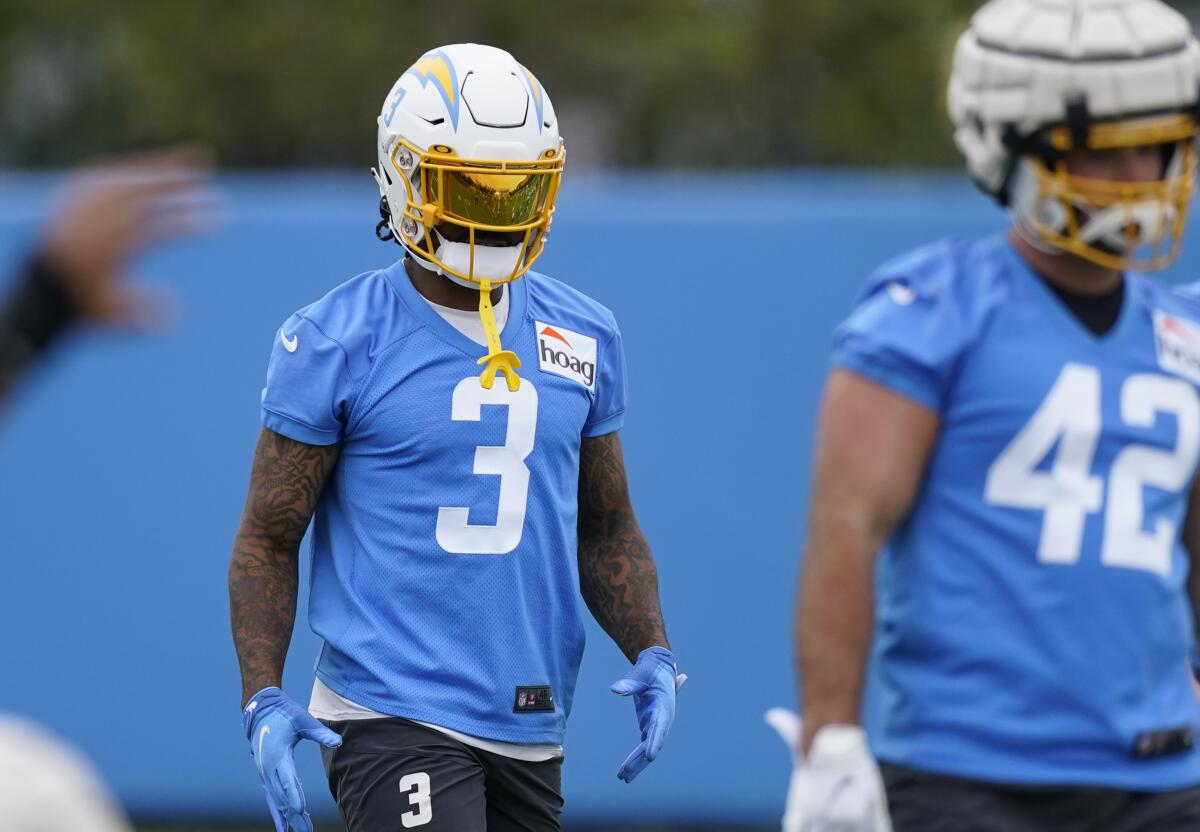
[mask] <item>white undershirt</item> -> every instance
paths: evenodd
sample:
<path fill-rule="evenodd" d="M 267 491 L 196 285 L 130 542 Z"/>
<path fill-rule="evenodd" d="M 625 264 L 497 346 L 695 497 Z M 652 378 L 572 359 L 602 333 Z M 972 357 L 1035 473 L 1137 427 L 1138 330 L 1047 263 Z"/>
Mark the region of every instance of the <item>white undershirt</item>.
<path fill-rule="evenodd" d="M 431 723 L 411 720 L 447 735 L 466 745 L 488 751 L 498 755 L 529 762 L 539 762 L 562 757 L 563 747 L 557 744 L 527 744 L 503 742 L 473 736 Z M 387 718 L 388 715 L 377 712 L 346 699 L 330 689 L 319 679 L 315 679 L 309 709 L 313 716 L 330 721 L 339 721 Z M 462 334 L 481 346 L 488 345 L 478 311 L 456 309 L 426 301 L 441 317 Z M 497 328 L 502 331 L 508 319 L 510 293 L 506 290 L 494 308 Z"/>
<path fill-rule="evenodd" d="M 448 323 L 465 336 L 480 345 L 486 347 L 487 343 L 481 319 L 477 310 L 462 310 L 440 305 L 426 299 L 430 306 Z M 497 329 L 502 331 L 507 321 L 509 310 L 509 291 L 505 289 L 500 300 L 494 307 L 494 311 Z"/>
<path fill-rule="evenodd" d="M 466 745 L 506 757 L 528 762 L 541 762 L 562 757 L 563 747 L 557 744 L 527 744 L 503 742 L 473 736 L 430 723 L 413 720 L 412 721 L 447 735 Z M 384 718 L 388 716 L 357 704 L 337 694 L 317 678 L 314 683 L 308 711 L 315 717 L 329 721 L 342 721 Z"/>

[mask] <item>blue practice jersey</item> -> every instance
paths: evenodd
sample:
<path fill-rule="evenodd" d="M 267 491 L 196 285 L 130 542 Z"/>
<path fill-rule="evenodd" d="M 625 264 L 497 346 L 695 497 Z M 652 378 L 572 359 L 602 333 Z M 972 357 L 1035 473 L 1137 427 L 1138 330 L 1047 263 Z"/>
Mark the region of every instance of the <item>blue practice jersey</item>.
<path fill-rule="evenodd" d="M 315 672 L 334 692 L 371 709 L 505 742 L 561 743 L 584 643 L 576 559 L 578 470 L 581 439 L 619 430 L 625 409 L 625 376 L 621 337 L 610 312 L 571 288 L 533 271 L 507 287 L 511 305 L 501 341 L 521 359 L 521 388 L 511 393 L 501 376 L 489 391 L 481 387 L 477 359 L 486 351 L 440 317 L 413 288 L 401 263 L 358 276 L 290 318 L 275 337 L 261 419 L 270 430 L 309 444 L 341 443 L 340 456 L 317 506 L 312 532 L 310 625 L 325 641 Z"/>
<path fill-rule="evenodd" d="M 940 430 L 917 501 L 882 553 L 877 576 L 877 625 L 863 713 L 874 751 L 884 761 L 962 777 L 1035 784 L 1085 784 L 1154 791 L 1200 783 L 1200 752 L 1153 755 L 1165 732 L 1194 727 L 1200 717 L 1188 667 L 1191 621 L 1184 585 L 1189 563 L 1179 535 L 1200 449 L 1200 327 L 1191 305 L 1145 277 L 1128 275 L 1119 321 L 1100 337 L 1085 328 L 1001 237 L 974 242 L 936 244 L 883 267 L 836 338 L 835 364 L 910 398 L 939 415 Z"/>

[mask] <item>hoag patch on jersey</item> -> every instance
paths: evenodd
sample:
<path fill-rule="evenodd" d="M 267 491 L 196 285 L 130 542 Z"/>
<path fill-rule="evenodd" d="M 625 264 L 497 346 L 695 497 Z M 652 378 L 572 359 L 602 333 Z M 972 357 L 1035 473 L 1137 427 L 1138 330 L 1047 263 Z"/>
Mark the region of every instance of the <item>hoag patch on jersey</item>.
<path fill-rule="evenodd" d="M 1184 319 L 1156 310 L 1153 317 L 1156 349 L 1159 365 L 1164 369 L 1200 384 L 1200 327 Z"/>
<path fill-rule="evenodd" d="M 565 328 L 540 321 L 534 321 L 538 342 L 539 367 L 542 371 L 553 373 L 578 382 L 590 390 L 594 389 L 596 376 L 597 344 L 596 339 Z"/>

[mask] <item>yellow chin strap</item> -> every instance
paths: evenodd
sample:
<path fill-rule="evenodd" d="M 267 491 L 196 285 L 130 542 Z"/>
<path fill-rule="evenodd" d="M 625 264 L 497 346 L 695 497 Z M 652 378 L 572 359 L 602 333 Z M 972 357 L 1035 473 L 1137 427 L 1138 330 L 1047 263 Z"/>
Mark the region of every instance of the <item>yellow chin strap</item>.
<path fill-rule="evenodd" d="M 494 309 L 490 299 L 491 281 L 481 279 L 479 312 L 488 346 L 488 354 L 478 359 L 477 364 L 486 365 L 480 377 L 481 384 L 484 389 L 492 389 L 497 372 L 503 373 L 510 392 L 515 392 L 519 389 L 521 381 L 516 371 L 521 365 L 520 359 L 514 352 L 502 349 L 499 332 L 495 318 Z"/>

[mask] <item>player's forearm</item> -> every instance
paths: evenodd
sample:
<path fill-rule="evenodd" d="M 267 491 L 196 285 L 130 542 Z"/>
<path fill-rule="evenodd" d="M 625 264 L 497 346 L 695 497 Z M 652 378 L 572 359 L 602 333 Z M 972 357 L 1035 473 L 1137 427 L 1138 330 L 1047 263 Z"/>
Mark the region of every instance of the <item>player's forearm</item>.
<path fill-rule="evenodd" d="M 233 636 L 241 673 L 243 705 L 256 692 L 266 687 L 281 685 L 283 668 L 294 624 L 298 590 L 298 551 L 283 549 L 253 533 L 239 530 L 231 559 L 228 578 Z"/>
<path fill-rule="evenodd" d="M 669 647 L 659 601 L 657 572 L 650 548 L 637 522 L 630 498 L 620 439 L 616 432 L 583 439 L 580 451 L 578 542 L 578 559 L 581 593 L 596 620 L 632 662 L 642 650 L 654 646 Z"/>
<path fill-rule="evenodd" d="M 804 747 L 806 751 L 816 731 L 827 724 L 858 724 L 865 663 L 873 634 L 874 610 L 873 566 L 875 550 L 869 542 L 861 541 L 814 543 L 806 553 L 794 623 L 804 722 Z"/>
<path fill-rule="evenodd" d="M 263 427 L 256 446 L 246 504 L 235 540 L 229 571 L 229 585 L 232 629 L 242 675 L 244 702 L 264 687 L 279 685 L 295 619 L 298 585 L 298 549 L 325 483 L 340 451 L 337 445 L 317 446 L 300 443 Z"/>
<path fill-rule="evenodd" d="M 630 510 L 594 520 L 593 527 L 581 531 L 579 539 L 579 560 L 581 593 L 589 609 L 599 624 L 632 662 L 642 650 L 652 646 L 669 647 L 659 600 L 657 572 L 650 548 L 633 514 Z"/>

